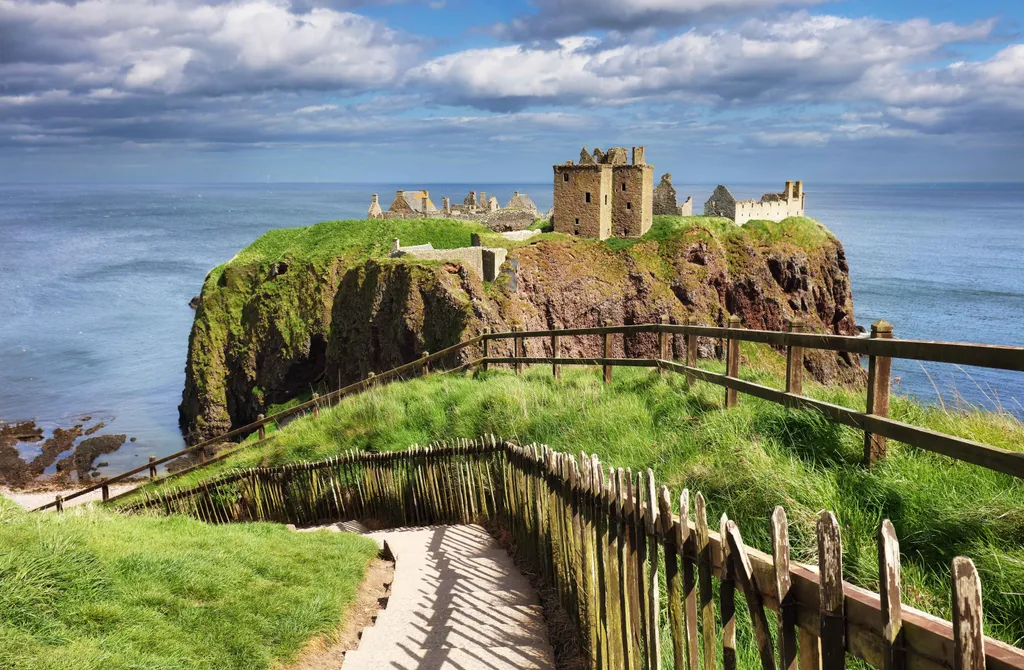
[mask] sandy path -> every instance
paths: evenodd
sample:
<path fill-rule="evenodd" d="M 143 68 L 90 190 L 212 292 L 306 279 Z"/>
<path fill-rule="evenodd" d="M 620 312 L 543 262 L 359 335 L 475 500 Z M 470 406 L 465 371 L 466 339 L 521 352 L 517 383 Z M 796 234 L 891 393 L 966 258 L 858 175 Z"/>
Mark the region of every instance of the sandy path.
<path fill-rule="evenodd" d="M 10 489 L 6 487 L 0 487 L 0 494 L 14 501 L 25 509 L 34 509 L 40 506 L 54 501 L 56 495 L 69 495 L 80 489 L 57 490 L 36 492 L 24 492 Z M 65 502 L 65 508 L 89 502 L 101 500 L 102 492 L 98 489 L 92 492 Z M 138 483 L 114 484 L 109 487 L 111 497 L 132 489 L 136 487 Z"/>

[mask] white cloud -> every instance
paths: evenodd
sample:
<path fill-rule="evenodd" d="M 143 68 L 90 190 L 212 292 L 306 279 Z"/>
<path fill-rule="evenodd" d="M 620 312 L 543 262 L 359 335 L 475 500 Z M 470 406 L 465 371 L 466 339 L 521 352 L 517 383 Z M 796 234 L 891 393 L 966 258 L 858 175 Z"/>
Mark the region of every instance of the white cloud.
<path fill-rule="evenodd" d="M 361 15 L 321 8 L 297 15 L 288 3 L 270 0 L 240 0 L 219 5 L 185 0 L 85 0 L 72 4 L 52 1 L 0 0 L 0 31 L 18 36 L 0 70 L 0 77 L 11 87 L 39 87 L 44 81 L 52 88 L 117 90 L 216 94 L 244 90 L 328 88 L 351 90 L 364 90 L 388 85 L 420 55 L 416 40 Z"/>
<path fill-rule="evenodd" d="M 466 50 L 434 59 L 414 70 L 409 79 L 442 85 L 461 101 L 492 109 L 515 109 L 534 104 L 620 104 L 642 98 L 673 95 L 689 96 L 692 101 L 719 104 L 750 102 L 812 102 L 841 97 L 862 84 L 865 91 L 879 86 L 871 80 L 885 81 L 887 72 L 904 73 L 908 65 L 925 62 L 950 43 L 983 39 L 992 32 L 993 21 L 965 25 L 914 20 L 901 23 L 800 13 L 774 21 L 749 20 L 734 30 L 689 31 L 655 43 L 607 46 L 594 37 L 561 38 L 550 48 L 526 45 Z M 897 95 L 921 96 L 936 92 L 902 90 Z"/>

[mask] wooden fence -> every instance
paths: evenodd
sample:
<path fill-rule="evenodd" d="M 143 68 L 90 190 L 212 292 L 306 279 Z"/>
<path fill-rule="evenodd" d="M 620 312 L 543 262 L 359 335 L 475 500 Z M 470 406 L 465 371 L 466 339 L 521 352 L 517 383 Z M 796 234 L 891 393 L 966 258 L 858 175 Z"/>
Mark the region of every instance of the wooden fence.
<path fill-rule="evenodd" d="M 806 333 L 801 320 L 792 321 L 788 332 L 741 329 L 737 316 L 730 319 L 728 327 L 701 326 L 693 317 L 685 324 L 670 324 L 665 316 L 660 323 L 608 326 L 589 328 L 492 333 L 488 331 L 447 348 L 350 385 L 164 457 L 68 495 L 35 509 L 63 508 L 63 502 L 102 488 L 104 501 L 109 500 L 109 485 L 148 471 L 150 479 L 155 479 L 157 466 L 186 455 L 199 455 L 201 462 L 166 479 L 199 469 L 228 457 L 239 450 L 263 442 L 267 427 L 305 413 L 316 413 L 320 408 L 379 384 L 429 372 L 431 368 L 456 359 L 464 349 L 480 346 L 482 356 L 445 370 L 451 373 L 498 364 L 511 364 L 519 373 L 525 365 L 548 364 L 557 378 L 563 365 L 601 365 L 605 382 L 611 381 L 613 366 L 651 367 L 684 374 L 689 383 L 698 380 L 724 386 L 726 407 L 736 406 L 740 392 L 791 407 L 819 411 L 833 421 L 864 431 L 865 461 L 869 466 L 886 456 L 887 438 L 1024 479 L 1024 454 L 912 425 L 889 418 L 890 361 L 895 358 L 984 367 L 1024 372 L 1024 347 L 1019 347 L 893 339 L 893 327 L 881 320 L 873 325 L 870 338 Z M 868 356 L 868 405 L 863 412 L 803 396 L 804 354 L 812 349 Z M 740 379 L 739 342 L 762 343 L 785 350 L 787 359 L 786 388 L 781 390 Z M 658 336 L 657 359 L 612 358 L 613 336 L 634 337 L 649 334 Z M 697 338 L 721 339 L 727 360 L 725 375 L 697 368 Z M 566 337 L 601 336 L 604 356 L 591 358 L 561 358 L 560 346 Z M 260 439 L 206 459 L 207 450 L 225 441 L 243 438 L 256 432 Z M 539 338 L 547 339 L 549 356 L 525 356 L 525 340 Z M 683 336 L 683 363 L 672 360 L 669 337 Z M 492 344 L 504 340 L 512 340 L 512 356 L 492 356 Z"/>
<path fill-rule="evenodd" d="M 658 486 L 652 473 L 603 467 L 596 456 L 563 454 L 538 446 L 523 447 L 491 437 L 382 454 L 348 454 L 317 463 L 239 471 L 186 490 L 151 492 L 125 508 L 187 514 L 207 521 L 266 520 L 300 524 L 371 518 L 392 526 L 485 521 L 510 532 L 517 551 L 554 590 L 571 619 L 593 670 L 660 670 L 663 663 L 680 670 L 729 670 L 737 665 L 737 607 L 747 607 L 762 668 L 786 670 L 838 669 L 854 656 L 879 669 L 1024 669 L 1024 651 L 983 635 L 981 585 L 972 561 L 958 556 L 951 562 L 952 623 L 901 604 L 899 543 L 888 520 L 880 524 L 878 548 L 880 595 L 842 581 L 841 535 L 834 515 L 823 510 L 817 523 L 818 566 L 806 566 L 790 561 L 786 511 L 778 506 L 771 518 L 771 555 L 745 546 L 738 526 L 723 515 L 716 530 L 708 526 L 705 497 Z"/>
<path fill-rule="evenodd" d="M 742 329 L 737 317 L 730 318 L 729 327 L 704 327 L 692 319 L 685 325 L 669 324 L 664 317 L 661 323 L 543 331 L 518 331 L 483 334 L 483 357 L 472 363 L 486 369 L 493 364 L 510 364 L 518 373 L 525 364 L 551 364 L 553 376 L 559 377 L 561 365 L 601 365 L 605 382 L 611 381 L 614 366 L 644 366 L 685 374 L 688 384 L 699 379 L 725 388 L 724 406 L 735 407 L 741 392 L 789 407 L 817 411 L 833 421 L 864 432 L 864 462 L 870 466 L 886 456 L 887 438 L 1024 479 L 1024 454 L 903 422 L 889 418 L 889 401 L 891 360 L 899 358 L 1024 372 L 1024 347 L 1019 347 L 893 339 L 892 326 L 882 320 L 874 324 L 869 338 L 805 333 L 802 321 L 792 321 L 789 332 L 780 332 Z M 865 412 L 803 396 L 804 356 L 811 349 L 868 356 L 868 392 Z M 786 351 L 786 387 L 782 390 L 740 379 L 740 341 L 773 346 Z M 613 336 L 633 337 L 656 333 L 659 342 L 657 359 L 613 358 Z M 697 338 L 721 339 L 726 356 L 726 374 L 714 373 L 697 367 Z M 603 340 L 603 356 L 594 358 L 564 358 L 559 355 L 563 337 L 600 336 Z M 546 338 L 549 356 L 524 356 L 526 338 Z M 491 342 L 512 339 L 512 356 L 491 356 Z M 669 337 L 682 335 L 684 362 L 672 360 Z"/>

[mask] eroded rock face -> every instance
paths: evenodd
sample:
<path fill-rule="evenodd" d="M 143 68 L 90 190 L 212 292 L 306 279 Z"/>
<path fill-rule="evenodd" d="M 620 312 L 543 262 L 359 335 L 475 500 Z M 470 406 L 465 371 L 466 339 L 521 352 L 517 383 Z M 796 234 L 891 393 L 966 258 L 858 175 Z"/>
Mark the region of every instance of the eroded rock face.
<path fill-rule="evenodd" d="M 692 314 L 704 325 L 724 325 L 731 314 L 740 316 L 745 328 L 784 330 L 790 317 L 803 317 L 811 332 L 856 334 L 848 270 L 842 245 L 832 236 L 808 248 L 785 242 L 765 246 L 742 234 L 721 235 L 695 226 L 662 242 L 645 241 L 617 250 L 607 243 L 571 237 L 543 241 L 511 250 L 505 267 L 514 268 L 515 277 L 502 276 L 485 292 L 479 277 L 457 263 L 425 264 L 401 260 L 371 260 L 348 266 L 340 259 L 323 268 L 290 264 L 288 271 L 268 281 L 266 269 L 228 267 L 223 279 L 206 282 L 190 340 L 181 422 L 191 444 L 249 422 L 269 407 L 312 388 L 332 390 L 477 335 L 485 325 L 495 330 L 565 328 L 652 322 L 667 314 L 672 323 L 684 323 Z M 861 375 L 857 361 L 823 352 L 809 353 L 806 367 L 814 379 L 852 381 Z M 615 338 L 615 356 L 654 357 L 657 346 L 656 334 Z M 599 356 L 602 346 L 597 337 L 563 338 L 562 350 L 565 356 Z M 527 355 L 546 353 L 547 337 L 526 341 Z M 715 355 L 717 342 L 701 340 L 699 346 L 702 356 Z M 673 354 L 683 357 L 683 338 L 676 337 Z M 479 355 L 466 349 L 451 365 Z M 510 346 L 510 340 L 492 347 L 497 356 Z"/>

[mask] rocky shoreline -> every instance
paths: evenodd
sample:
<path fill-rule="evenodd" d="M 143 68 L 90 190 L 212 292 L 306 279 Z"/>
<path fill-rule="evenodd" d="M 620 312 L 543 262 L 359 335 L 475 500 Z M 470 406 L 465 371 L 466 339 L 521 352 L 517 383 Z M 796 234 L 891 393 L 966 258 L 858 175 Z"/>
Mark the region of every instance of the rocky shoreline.
<path fill-rule="evenodd" d="M 0 421 L 0 485 L 23 490 L 36 490 L 45 491 L 64 488 L 77 484 L 90 484 L 98 475 L 96 468 L 107 465 L 96 460 L 101 456 L 115 452 L 127 442 L 136 440 L 124 434 L 95 435 L 106 426 L 104 421 L 93 422 L 92 416 L 83 416 L 67 428 L 55 427 L 47 437 L 47 431 L 33 420 L 10 422 Z M 22 453 L 25 446 L 39 444 L 39 453 L 28 460 Z M 44 471 L 55 465 L 56 473 L 47 476 Z"/>

